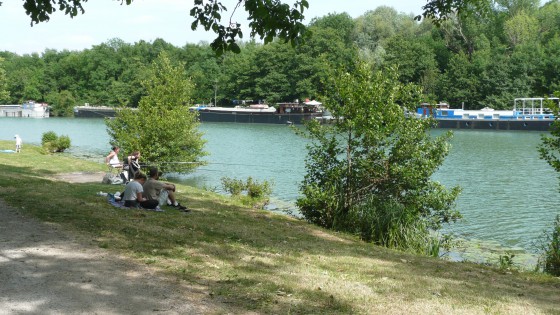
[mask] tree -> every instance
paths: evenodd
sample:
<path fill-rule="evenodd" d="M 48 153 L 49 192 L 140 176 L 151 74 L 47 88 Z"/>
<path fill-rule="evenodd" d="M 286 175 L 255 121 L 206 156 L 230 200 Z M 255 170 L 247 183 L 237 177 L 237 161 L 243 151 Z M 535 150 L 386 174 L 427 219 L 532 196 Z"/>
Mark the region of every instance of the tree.
<path fill-rule="evenodd" d="M 536 17 L 529 15 L 523 11 L 521 11 L 510 19 L 505 22 L 505 31 L 512 46 L 516 46 L 520 44 L 527 43 L 534 44 L 537 39 L 535 34 L 538 34 L 538 28 L 537 21 Z"/>
<path fill-rule="evenodd" d="M 0 104 L 9 100 L 9 94 L 6 77 L 5 71 L 2 66 L 3 61 L 4 59 L 0 57 Z"/>
<path fill-rule="evenodd" d="M 400 35 L 396 35 L 386 42 L 386 54 L 383 66 L 394 66 L 398 65 L 399 71 L 399 78 L 401 82 L 415 82 L 419 83 L 424 82 L 428 83 L 430 77 L 435 77 L 438 71 L 433 51 L 429 45 L 426 45 L 426 39 L 416 36 L 405 37 Z M 426 88 L 425 91 L 430 90 Z"/>
<path fill-rule="evenodd" d="M 162 171 L 189 172 L 201 164 L 200 158 L 206 154 L 203 150 L 204 142 L 202 134 L 198 129 L 199 124 L 196 112 L 189 111 L 193 85 L 186 77 L 184 71 L 184 65 L 173 65 L 166 53 L 162 53 L 153 63 L 146 80 L 141 83 L 146 91 L 146 96 L 142 97 L 137 111 L 130 108 L 124 108 L 118 111 L 115 119 L 106 121 L 108 132 L 114 144 L 122 148 L 125 152 L 140 151 L 143 163 L 153 166 L 159 166 Z"/>
<path fill-rule="evenodd" d="M 237 38 L 242 38 L 241 24 L 231 21 L 238 7 L 242 5 L 249 16 L 249 26 L 251 30 L 251 37 L 259 36 L 267 44 L 277 37 L 296 46 L 302 39 L 305 28 L 302 22 L 304 18 L 304 10 L 308 8 L 308 0 L 296 0 L 292 7 L 278 0 L 240 0 L 232 12 L 230 19 L 227 23 L 222 24 L 222 14 L 228 10 L 219 0 L 194 0 L 194 5 L 189 14 L 195 19 L 190 28 L 195 29 L 200 25 L 207 31 L 212 30 L 217 36 L 210 46 L 219 54 L 228 51 L 239 52 L 240 48 L 237 43 Z M 24 0 L 23 8 L 30 17 L 32 25 L 49 20 L 51 16 L 57 9 L 72 17 L 85 13 L 83 5 L 88 0 Z M 121 0 L 121 4 L 130 5 L 134 0 Z"/>
<path fill-rule="evenodd" d="M 476 13 L 484 15 L 489 13 L 492 8 L 492 0 L 428 0 L 426 4 L 422 7 L 423 13 L 415 17 L 416 20 L 423 18 L 431 19 L 436 25 L 439 25 L 454 15 L 463 16 L 469 16 Z"/>
<path fill-rule="evenodd" d="M 73 115 L 73 109 L 76 105 L 76 101 L 71 92 L 65 90 L 60 92 L 51 92 L 46 96 L 46 100 L 49 104 L 50 110 L 50 115 L 55 116 L 64 116 L 68 117 Z"/>
<path fill-rule="evenodd" d="M 306 162 L 307 172 L 301 185 L 303 196 L 297 200 L 297 205 L 306 220 L 324 227 L 358 234 L 364 239 L 381 245 L 437 255 L 432 245 L 439 244 L 431 235 L 431 231 L 437 230 L 445 223 L 455 221 L 460 214 L 452 208 L 460 190 L 456 187 L 450 190 L 429 179 L 442 163 L 448 152 L 450 133 L 434 138 L 427 134 L 434 121 L 415 118 L 407 115 L 420 101 L 420 90 L 412 84 L 400 84 L 394 69 L 374 72 L 366 64 L 358 64 L 352 73 L 340 72 L 328 84 L 325 106 L 338 119 L 331 125 L 320 125 L 316 120 L 307 124 L 307 134 L 313 141 L 308 147 L 309 152 Z"/>

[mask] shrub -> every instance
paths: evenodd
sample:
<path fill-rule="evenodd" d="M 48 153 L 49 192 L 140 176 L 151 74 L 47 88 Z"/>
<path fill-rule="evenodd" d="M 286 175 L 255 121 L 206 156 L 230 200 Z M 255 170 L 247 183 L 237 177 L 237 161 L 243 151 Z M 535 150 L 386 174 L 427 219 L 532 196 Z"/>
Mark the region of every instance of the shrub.
<path fill-rule="evenodd" d="M 71 147 L 71 141 L 68 135 L 61 135 L 57 140 L 57 146 L 56 144 L 57 150 L 57 152 L 62 152 Z"/>
<path fill-rule="evenodd" d="M 365 240 L 388 247 L 436 256 L 446 239 L 437 234 L 444 224 L 453 223 L 461 217 L 456 208 L 455 201 L 460 192 L 460 187 L 447 188 L 431 178 L 444 161 L 449 151 L 452 134 L 448 132 L 433 138 L 428 131 L 434 126 L 434 121 L 427 119 L 418 119 L 405 115 L 406 111 L 411 112 L 421 99 L 421 91 L 416 85 L 400 83 L 396 69 L 372 71 L 372 66 L 358 62 L 355 69 L 330 75 L 326 83 L 325 108 L 337 119 L 331 124 L 322 125 L 317 121 L 309 120 L 302 133 L 310 139 L 306 161 L 306 173 L 300 187 L 302 192 L 296 203 L 302 215 L 307 221 L 329 229 L 353 233 Z"/>
<path fill-rule="evenodd" d="M 48 152 L 52 153 L 59 152 L 63 152 L 71 146 L 71 141 L 68 135 L 62 135 L 59 137 L 54 131 L 49 131 L 42 134 L 42 145 L 44 149 Z"/>
<path fill-rule="evenodd" d="M 41 142 L 43 146 L 47 145 L 45 144 L 51 142 L 55 142 L 57 139 L 58 138 L 56 133 L 53 131 L 48 131 L 44 133 L 43 133 Z"/>
<path fill-rule="evenodd" d="M 272 191 L 271 185 L 268 181 L 264 181 L 261 183 L 249 177 L 247 180 L 245 188 L 246 188 L 248 196 L 254 199 L 268 198 Z"/>
<path fill-rule="evenodd" d="M 249 204 L 254 207 L 263 208 L 268 202 L 272 189 L 272 184 L 265 180 L 262 183 L 252 179 L 252 177 L 248 177 L 246 181 L 238 179 L 226 177 L 222 177 L 221 179 L 223 191 L 224 190 L 232 195 L 232 196 L 237 197 L 245 204 Z"/>
<path fill-rule="evenodd" d="M 543 237 L 542 254 L 539 259 L 538 264 L 542 269 L 546 273 L 550 274 L 554 276 L 560 276 L 560 215 L 557 215 L 551 232 L 547 233 L 545 232 Z"/>
<path fill-rule="evenodd" d="M 498 261 L 498 265 L 501 270 L 511 270 L 515 268 L 514 262 L 513 259 L 515 257 L 515 253 L 507 252 L 502 255 L 499 255 Z"/>
<path fill-rule="evenodd" d="M 223 177 L 222 179 L 221 177 L 222 186 L 225 191 L 229 193 L 233 196 L 237 196 L 241 194 L 244 189 L 245 186 L 242 180 L 229 178 L 230 177 Z"/>

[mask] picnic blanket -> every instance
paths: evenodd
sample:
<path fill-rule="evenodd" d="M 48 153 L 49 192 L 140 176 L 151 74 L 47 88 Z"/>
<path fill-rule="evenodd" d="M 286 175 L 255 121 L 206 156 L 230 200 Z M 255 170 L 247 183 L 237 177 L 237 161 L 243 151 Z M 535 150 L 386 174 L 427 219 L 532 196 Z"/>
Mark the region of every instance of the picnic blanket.
<path fill-rule="evenodd" d="M 107 200 L 112 206 L 123 209 L 129 209 L 129 208 L 124 206 L 124 201 L 120 200 L 118 202 L 115 198 L 114 194 L 107 194 Z"/>
<path fill-rule="evenodd" d="M 116 200 L 114 194 L 107 193 L 107 199 L 108 203 L 115 207 L 122 209 L 131 209 L 131 208 L 124 206 L 124 201 L 122 200 Z M 165 211 L 158 206 L 154 209 L 152 209 L 138 208 L 140 209 L 148 211 L 163 212 Z"/>

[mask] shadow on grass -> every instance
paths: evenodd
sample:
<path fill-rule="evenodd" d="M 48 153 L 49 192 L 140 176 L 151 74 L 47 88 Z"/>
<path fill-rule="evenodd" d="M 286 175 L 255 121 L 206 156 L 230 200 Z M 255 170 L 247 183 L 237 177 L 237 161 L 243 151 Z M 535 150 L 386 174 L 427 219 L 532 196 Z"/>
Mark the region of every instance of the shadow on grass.
<path fill-rule="evenodd" d="M 474 307 L 522 300 L 544 311 L 559 310 L 558 281 L 536 281 L 522 275 L 508 274 L 471 264 L 451 263 L 436 259 L 414 256 L 363 243 L 350 236 L 327 231 L 298 220 L 264 211 L 247 209 L 233 204 L 226 199 L 207 192 L 186 188 L 178 197 L 194 210 L 187 215 L 171 209 L 161 213 L 138 210 L 125 210 L 112 207 L 101 197 L 95 195 L 96 191 L 111 189 L 122 190 L 122 186 L 110 186 L 99 184 L 71 184 L 38 178 L 32 169 L 0 165 L 0 197 L 13 206 L 44 221 L 58 223 L 68 228 L 87 233 L 100 247 L 129 252 L 146 263 L 155 265 L 186 282 L 207 287 L 209 296 L 233 309 L 277 313 L 289 310 L 295 313 L 352 313 L 363 311 L 342 292 L 322 287 L 324 283 L 340 281 L 342 286 L 351 286 L 341 276 L 347 275 L 362 286 L 398 295 L 409 301 L 432 299 L 436 296 L 444 296 L 447 303 L 467 303 Z M 417 290 L 402 290 L 396 293 L 383 281 L 415 286 Z"/>
<path fill-rule="evenodd" d="M 181 298 L 172 296 L 161 283 L 168 281 L 141 268 L 123 259 L 115 258 L 107 259 L 99 250 L 82 248 L 70 239 L 60 236 L 59 232 L 48 226 L 33 220 L 20 221 L 19 214 L 4 207 L 0 204 L 0 232 L 0 284 L 0 309 L 4 312 L 16 314 L 34 314 L 55 312 L 62 314 L 142 314 L 148 311 L 169 311 L 169 299 L 179 300 L 180 304 L 175 304 L 173 311 L 179 313 L 204 313 L 204 308 Z"/>

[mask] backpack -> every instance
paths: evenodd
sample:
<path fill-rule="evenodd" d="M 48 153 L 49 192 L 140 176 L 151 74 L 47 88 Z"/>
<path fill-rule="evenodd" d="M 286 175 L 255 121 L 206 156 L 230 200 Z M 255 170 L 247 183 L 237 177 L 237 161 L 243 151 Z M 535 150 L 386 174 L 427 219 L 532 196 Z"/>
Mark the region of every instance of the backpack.
<path fill-rule="evenodd" d="M 114 185 L 119 184 L 123 184 L 124 182 L 122 178 L 119 176 L 108 173 L 106 174 L 105 174 L 102 180 L 102 184 L 112 184 Z"/>

